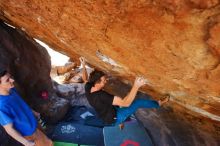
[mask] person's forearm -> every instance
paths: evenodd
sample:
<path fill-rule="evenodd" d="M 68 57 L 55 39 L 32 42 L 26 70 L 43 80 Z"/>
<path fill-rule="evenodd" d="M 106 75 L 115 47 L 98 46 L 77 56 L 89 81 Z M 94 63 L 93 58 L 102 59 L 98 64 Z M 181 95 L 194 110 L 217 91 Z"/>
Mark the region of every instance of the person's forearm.
<path fill-rule="evenodd" d="M 123 100 L 124 102 L 125 107 L 126 106 L 130 106 L 130 105 L 133 101 L 134 100 L 136 95 L 139 88 L 138 87 L 133 85 L 132 89 L 130 91 L 126 97 L 125 96 Z"/>
<path fill-rule="evenodd" d="M 11 127 L 7 127 L 6 129 L 5 127 L 6 132 L 13 138 L 19 142 L 24 145 L 28 142 L 21 134 Z"/>
<path fill-rule="evenodd" d="M 83 64 L 82 77 L 82 79 L 84 83 L 88 81 L 88 76 L 87 71 L 85 65 L 86 64 Z"/>

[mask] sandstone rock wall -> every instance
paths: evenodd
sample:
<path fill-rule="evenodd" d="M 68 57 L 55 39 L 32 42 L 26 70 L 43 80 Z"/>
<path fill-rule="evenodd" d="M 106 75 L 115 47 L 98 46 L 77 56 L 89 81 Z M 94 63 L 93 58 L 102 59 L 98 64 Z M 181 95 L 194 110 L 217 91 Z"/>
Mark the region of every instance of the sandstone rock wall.
<path fill-rule="evenodd" d="M 101 69 L 123 78 L 125 82 L 130 83 L 136 75 L 143 75 L 149 82 L 149 87 L 162 94 L 169 93 L 173 96 L 173 101 L 214 120 L 220 121 L 219 113 L 220 103 L 220 88 L 219 84 L 220 78 L 219 56 L 220 52 L 220 18 L 220 8 L 218 0 L 185 0 L 181 1 L 177 0 L 133 0 L 125 1 L 108 0 L 92 1 L 94 0 L 72 1 L 69 0 L 52 2 L 47 0 L 42 1 L 26 0 L 0 0 L 1 18 L 13 25 L 25 31 L 31 36 L 47 43 L 55 49 L 74 58 L 81 56 L 85 56 L 88 61 L 93 65 Z M 143 91 L 149 91 L 147 87 Z"/>
<path fill-rule="evenodd" d="M 140 110 L 137 115 L 143 120 L 146 127 L 150 127 L 149 130 L 157 145 L 162 145 L 166 144 L 173 145 L 206 145 L 219 145 L 219 138 L 220 132 L 219 128 L 220 116 L 220 68 L 219 64 L 220 56 L 220 4 L 219 0 L 125 0 L 121 1 L 113 0 L 78 0 L 74 1 L 70 0 L 59 1 L 39 0 L 0 0 L 0 18 L 15 27 L 24 31 L 30 36 L 41 40 L 49 45 L 56 50 L 77 60 L 79 56 L 84 56 L 90 64 L 120 79 L 125 83 L 130 84 L 137 75 L 143 75 L 149 82 L 148 86 L 142 88 L 142 91 L 158 96 L 168 93 L 172 95 L 170 106 L 156 112 Z M 112 86 L 119 85 L 118 88 L 109 88 L 109 90 L 118 94 L 122 94 L 127 89 L 118 90 L 125 86 L 122 84 L 112 83 Z M 12 56 L 12 67 L 16 66 L 16 57 Z M 30 65 L 22 69 L 28 73 L 30 68 L 35 69 Z M 26 57 L 24 64 L 32 58 L 33 57 Z M 25 77 L 20 80 L 23 86 L 28 85 L 22 83 Z M 42 58 L 46 63 L 49 59 Z M 197 117 L 195 117 L 184 113 L 186 112 Z M 8 59 L 3 56 L 3 61 Z M 157 139 L 158 135 L 162 139 Z M 3 38 L 8 35 L 2 35 Z M 9 49 L 11 44 L 8 43 Z"/>
<path fill-rule="evenodd" d="M 219 123 L 220 119 L 220 68 L 219 64 L 220 54 L 220 9 L 219 0 L 125 0 L 121 1 L 113 0 L 88 0 L 74 1 L 68 0 L 62 1 L 36 0 L 0 0 L 0 18 L 21 29 L 34 38 L 40 39 L 48 44 L 56 50 L 68 55 L 75 59 L 79 56 L 84 56 L 88 61 L 92 65 L 121 78 L 126 83 L 131 83 L 136 75 L 143 75 L 149 82 L 149 86 L 141 89 L 146 92 L 164 94 L 168 93 L 172 95 L 172 101 L 184 107 L 186 111 L 190 111 L 192 114 L 196 113 L 206 118 Z"/>

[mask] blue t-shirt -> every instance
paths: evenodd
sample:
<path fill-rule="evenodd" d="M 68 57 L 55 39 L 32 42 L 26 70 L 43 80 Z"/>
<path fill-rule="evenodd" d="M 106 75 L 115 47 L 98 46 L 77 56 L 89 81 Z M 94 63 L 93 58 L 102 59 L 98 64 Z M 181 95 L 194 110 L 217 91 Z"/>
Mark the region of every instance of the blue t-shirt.
<path fill-rule="evenodd" d="M 10 90 L 10 94 L 8 95 L 0 95 L 0 124 L 3 126 L 12 123 L 14 128 L 22 135 L 24 136 L 28 136 L 32 135 L 35 131 L 37 127 L 37 122 L 34 116 L 32 111 L 28 105 L 23 101 L 16 91 L 14 87 L 13 89 Z"/>

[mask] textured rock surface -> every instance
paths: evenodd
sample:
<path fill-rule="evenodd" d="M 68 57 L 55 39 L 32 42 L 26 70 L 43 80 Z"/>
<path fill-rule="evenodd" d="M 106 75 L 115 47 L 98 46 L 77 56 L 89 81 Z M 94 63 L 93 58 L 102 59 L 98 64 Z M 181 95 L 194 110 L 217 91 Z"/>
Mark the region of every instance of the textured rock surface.
<path fill-rule="evenodd" d="M 116 1 L 112 0 L 100 1 L 68 1 L 63 2 L 37 1 L 31 1 L 23 0 L 17 1 L 9 0 L 0 0 L 1 17 L 15 26 L 22 29 L 33 37 L 44 41 L 57 50 L 75 58 L 80 55 L 85 56 L 91 64 L 105 70 L 122 77 L 126 81 L 131 81 L 135 75 L 142 75 L 149 80 L 149 86 L 160 93 L 169 93 L 174 96 L 173 100 L 192 110 L 196 108 L 203 109 L 195 111 L 205 116 L 220 122 L 219 112 L 220 102 L 219 94 L 220 88 L 218 84 L 220 80 L 219 55 L 220 38 L 219 33 L 219 15 L 220 9 L 218 0 L 202 0 L 178 1 L 174 0 L 152 1 Z M 202 110 L 208 111 L 210 114 L 203 112 Z M 147 87 L 143 90 L 147 91 Z"/>
<path fill-rule="evenodd" d="M 116 76 L 121 77 L 125 83 L 130 83 L 136 75 L 143 75 L 149 82 L 149 86 L 141 89 L 144 91 L 155 95 L 168 93 L 172 95 L 173 109 L 185 110 L 189 113 L 201 116 L 204 120 L 219 124 L 220 118 L 220 68 L 219 64 L 220 54 L 220 9 L 219 0 L 131 0 L 127 1 L 105 0 L 95 1 L 91 0 L 73 1 L 68 0 L 52 2 L 47 0 L 42 1 L 38 0 L 0 0 L 0 17 L 12 25 L 23 30 L 32 37 L 37 38 L 45 42 L 57 50 L 74 58 L 81 56 L 85 56 L 89 63 Z M 180 105 L 185 108 L 180 109 L 177 105 Z M 212 131 L 219 131 L 218 127 Z"/>

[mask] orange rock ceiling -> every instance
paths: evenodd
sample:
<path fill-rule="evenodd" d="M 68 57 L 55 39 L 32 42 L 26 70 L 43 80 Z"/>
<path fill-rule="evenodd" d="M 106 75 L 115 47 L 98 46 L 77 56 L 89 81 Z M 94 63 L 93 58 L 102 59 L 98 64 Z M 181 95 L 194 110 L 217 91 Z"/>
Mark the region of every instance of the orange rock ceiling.
<path fill-rule="evenodd" d="M 131 83 L 136 75 L 143 75 L 149 82 L 148 86 L 141 89 L 146 92 L 156 92 L 160 94 L 164 94 L 168 93 L 172 95 L 172 101 L 199 115 L 218 122 L 220 121 L 220 68 L 219 64 L 220 56 L 220 6 L 218 0 L 130 0 L 123 1 L 109 0 L 84 0 L 76 1 L 66 0 L 62 1 L 36 0 L 0 0 L 0 18 L 12 25 L 23 30 L 32 37 L 43 41 L 56 50 L 69 56 L 76 59 L 80 56 L 84 56 L 90 64 L 121 78 L 126 83 Z"/>

